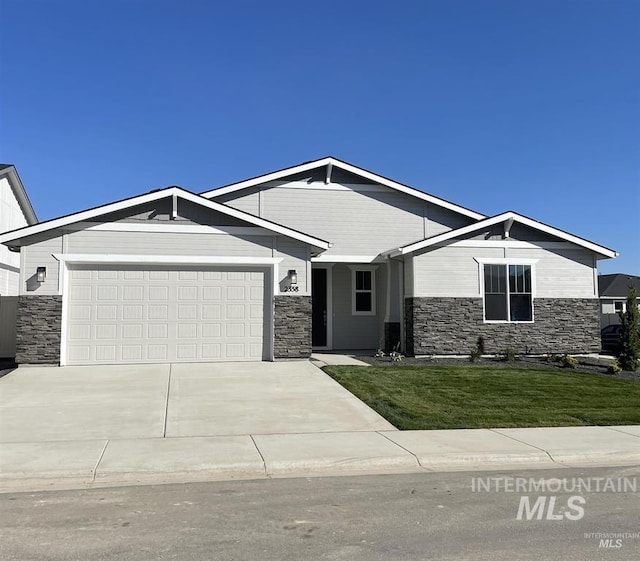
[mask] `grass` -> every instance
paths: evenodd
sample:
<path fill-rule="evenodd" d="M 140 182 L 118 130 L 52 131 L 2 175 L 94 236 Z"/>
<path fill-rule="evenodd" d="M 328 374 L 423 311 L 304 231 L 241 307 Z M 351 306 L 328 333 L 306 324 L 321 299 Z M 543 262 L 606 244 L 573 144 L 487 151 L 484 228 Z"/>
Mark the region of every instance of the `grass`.
<path fill-rule="evenodd" d="M 529 368 L 496 368 L 478 365 L 434 365 L 430 366 L 379 367 L 329 366 L 324 369 L 328 374 L 398 428 L 403 430 L 553 426 L 606 425 L 640 424 L 640 382 L 606 377 L 601 375 Z"/>

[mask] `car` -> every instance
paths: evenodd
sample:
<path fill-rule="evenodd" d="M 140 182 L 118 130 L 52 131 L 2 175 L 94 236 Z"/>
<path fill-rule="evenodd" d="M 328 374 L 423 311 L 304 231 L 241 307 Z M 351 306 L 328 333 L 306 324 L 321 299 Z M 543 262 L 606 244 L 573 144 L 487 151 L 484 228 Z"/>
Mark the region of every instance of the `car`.
<path fill-rule="evenodd" d="M 602 350 L 615 352 L 618 348 L 622 333 L 622 324 L 611 324 L 601 329 L 601 342 Z M 638 336 L 640 340 L 640 323 L 638 326 Z"/>

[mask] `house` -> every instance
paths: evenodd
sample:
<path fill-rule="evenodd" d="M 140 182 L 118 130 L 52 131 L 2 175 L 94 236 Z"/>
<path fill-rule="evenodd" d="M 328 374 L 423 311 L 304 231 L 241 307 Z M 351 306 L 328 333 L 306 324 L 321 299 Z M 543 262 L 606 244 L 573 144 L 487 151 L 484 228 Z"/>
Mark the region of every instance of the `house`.
<path fill-rule="evenodd" d="M 0 359 L 13 358 L 16 350 L 16 334 L 15 327 L 16 321 L 17 301 L 19 290 L 20 254 L 11 251 L 5 245 L 0 245 Z M 9 164 L 0 164 L 0 233 L 37 223 L 37 218 L 19 176 L 15 167 Z"/>
<path fill-rule="evenodd" d="M 18 363 L 76 364 L 237 360 L 265 360 L 309 356 L 314 349 L 367 349 L 400 347 L 408 354 L 467 354 L 481 335 L 488 353 L 511 347 L 522 352 L 588 352 L 600 350 L 597 260 L 616 256 L 613 250 L 511 211 L 490 217 L 329 156 L 196 195 L 175 185 L 0 235 L 0 242 L 20 252 L 23 266 L 18 314 Z"/>
<path fill-rule="evenodd" d="M 638 305 L 640 308 L 640 276 L 617 273 L 613 274 L 599 275 L 598 282 L 601 310 L 601 326 L 604 327 L 608 325 L 621 323 L 619 313 L 626 313 L 626 300 L 629 287 L 634 286 L 638 295 Z"/>
<path fill-rule="evenodd" d="M 9 164 L 0 164 L 0 233 L 17 229 L 37 222 L 37 218 L 15 167 Z M 0 296 L 17 296 L 19 292 L 18 288 L 19 284 L 20 257 L 18 253 L 10 252 L 6 246 L 0 246 Z"/>

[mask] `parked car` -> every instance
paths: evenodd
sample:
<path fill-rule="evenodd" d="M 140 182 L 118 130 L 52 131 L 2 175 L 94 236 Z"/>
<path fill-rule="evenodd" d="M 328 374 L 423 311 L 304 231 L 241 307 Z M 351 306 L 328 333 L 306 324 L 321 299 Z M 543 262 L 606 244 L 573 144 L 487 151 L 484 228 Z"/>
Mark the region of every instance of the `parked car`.
<path fill-rule="evenodd" d="M 601 329 L 601 342 L 602 350 L 615 352 L 617 349 L 621 338 L 622 330 L 622 325 L 618 324 L 612 324 Z M 638 326 L 638 336 L 640 340 L 640 323 Z"/>

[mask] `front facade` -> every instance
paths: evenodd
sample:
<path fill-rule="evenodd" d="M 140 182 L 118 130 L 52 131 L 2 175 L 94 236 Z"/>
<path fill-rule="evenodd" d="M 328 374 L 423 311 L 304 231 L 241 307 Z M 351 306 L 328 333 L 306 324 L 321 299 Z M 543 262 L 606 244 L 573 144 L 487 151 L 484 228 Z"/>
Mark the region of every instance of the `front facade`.
<path fill-rule="evenodd" d="M 467 354 L 481 335 L 488 353 L 510 348 L 526 353 L 598 351 L 600 347 L 597 278 L 597 259 L 616 256 L 611 250 L 512 212 L 488 217 L 333 158 L 325 158 L 196 195 L 174 187 L 25 228 L 0 237 L 0 242 L 20 251 L 24 272 L 20 285 L 17 362 L 26 363 L 85 364 L 93 363 L 258 360 L 308 357 L 313 349 L 348 350 L 386 348 L 417 355 Z"/>

